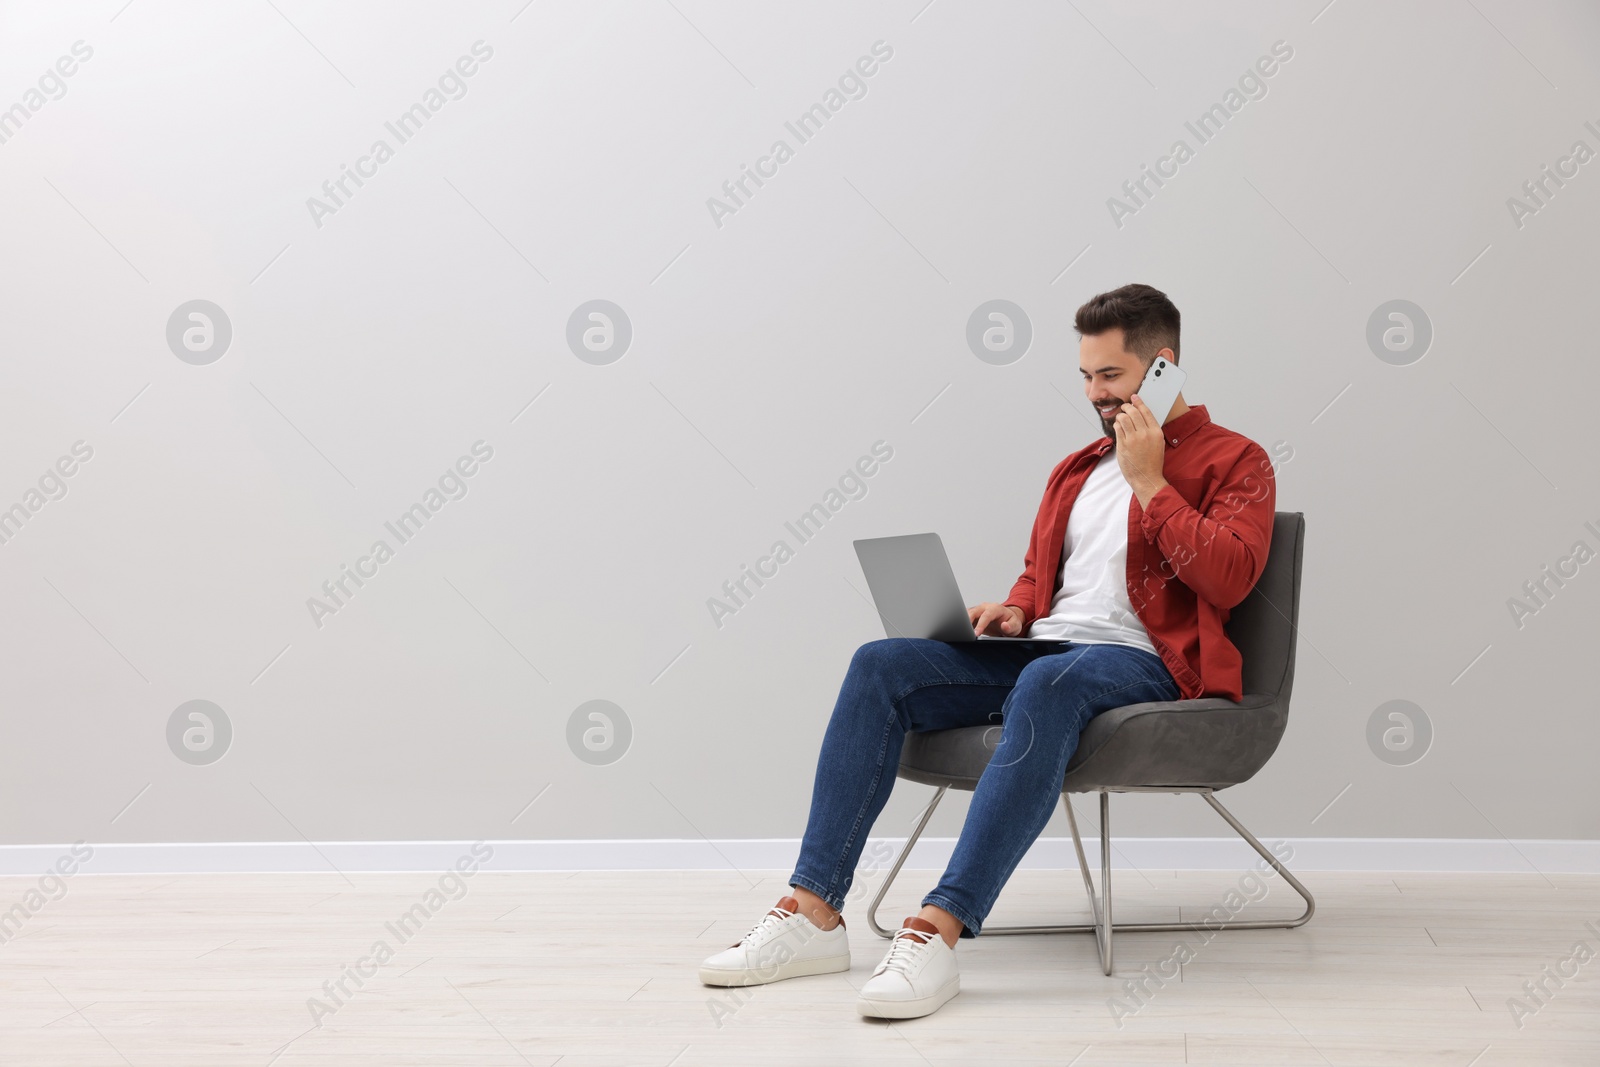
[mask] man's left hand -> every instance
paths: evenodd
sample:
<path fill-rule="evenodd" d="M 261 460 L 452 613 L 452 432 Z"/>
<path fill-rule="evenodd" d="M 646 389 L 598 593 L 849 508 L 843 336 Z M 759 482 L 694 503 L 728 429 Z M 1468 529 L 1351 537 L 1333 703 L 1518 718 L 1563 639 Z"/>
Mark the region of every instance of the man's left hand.
<path fill-rule="evenodd" d="M 1166 444 L 1163 430 L 1157 423 L 1153 413 L 1136 393 L 1115 417 L 1114 424 L 1117 459 L 1124 477 L 1139 500 L 1141 508 L 1148 506 L 1149 500 L 1167 484 L 1163 472 Z"/>

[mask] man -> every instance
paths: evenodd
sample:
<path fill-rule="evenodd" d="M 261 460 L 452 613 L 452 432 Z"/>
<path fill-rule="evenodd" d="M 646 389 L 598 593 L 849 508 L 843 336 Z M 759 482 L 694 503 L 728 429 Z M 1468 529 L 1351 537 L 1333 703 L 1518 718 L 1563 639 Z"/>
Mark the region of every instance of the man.
<path fill-rule="evenodd" d="M 1156 357 L 1179 363 L 1179 311 L 1161 291 L 1134 283 L 1093 297 L 1075 315 L 1085 391 L 1106 436 L 1066 458 L 1052 472 L 1030 539 L 1023 572 L 1003 604 L 984 603 L 968 609 L 978 633 L 1069 638 L 1065 643 L 949 643 L 917 638 L 877 639 L 858 648 L 823 739 L 806 831 L 791 889 L 737 944 L 705 960 L 699 976 L 709 986 L 748 985 L 850 969 L 842 908 L 869 831 L 891 792 L 905 732 L 1002 723 L 1001 741 L 977 785 L 950 864 L 917 915 L 906 919 L 859 996 L 861 1015 L 909 1019 L 934 1012 L 960 990 L 954 944 L 978 933 L 1000 890 L 1051 816 L 1082 729 L 1099 712 L 1136 703 L 1212 696 L 1241 699 L 1241 660 L 1222 628 L 1231 609 L 1246 597 L 1263 571 L 1276 508 L 1272 463 L 1258 443 L 1213 423 L 1203 405 L 1189 406 L 1180 394 L 1162 425 L 1135 393 Z"/>

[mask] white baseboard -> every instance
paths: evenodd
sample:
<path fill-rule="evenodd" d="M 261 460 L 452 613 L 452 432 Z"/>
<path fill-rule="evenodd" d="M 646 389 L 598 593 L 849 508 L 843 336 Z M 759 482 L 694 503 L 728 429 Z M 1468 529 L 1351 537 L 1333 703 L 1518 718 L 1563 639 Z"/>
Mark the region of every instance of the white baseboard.
<path fill-rule="evenodd" d="M 450 868 L 473 847 L 469 841 L 242 842 L 91 844 L 92 856 L 78 865 L 80 874 L 114 874 L 353 872 L 438 872 Z M 1523 873 L 1600 873 L 1600 841 L 1406 838 L 1287 838 L 1293 850 L 1287 864 L 1295 870 L 1320 871 Z M 490 841 L 494 856 L 481 866 L 492 871 L 793 870 L 799 839 L 603 839 Z M 1113 845 L 1113 867 L 1122 869 L 1175 870 L 1242 870 L 1259 861 L 1255 853 L 1238 838 L 1119 838 Z M 53 867 L 71 846 L 67 845 L 0 845 L 0 876 L 35 876 Z M 1076 866 L 1070 838 L 1039 838 L 1020 865 L 1028 869 L 1070 869 Z M 908 861 L 908 870 L 943 870 L 953 848 L 954 838 L 923 838 Z M 901 839 L 885 840 L 887 853 L 872 838 L 863 857 L 898 854 Z M 1085 841 L 1091 865 L 1099 865 L 1097 841 Z M 1272 848 L 1285 839 L 1271 838 L 1263 841 Z"/>

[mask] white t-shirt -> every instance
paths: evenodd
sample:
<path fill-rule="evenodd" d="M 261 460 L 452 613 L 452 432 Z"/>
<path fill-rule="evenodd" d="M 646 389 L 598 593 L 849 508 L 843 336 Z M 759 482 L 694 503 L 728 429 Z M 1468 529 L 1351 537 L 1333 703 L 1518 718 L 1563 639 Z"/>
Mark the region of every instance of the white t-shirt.
<path fill-rule="evenodd" d="M 1127 592 L 1128 517 L 1133 491 L 1122 474 L 1114 447 L 1105 454 L 1084 483 L 1069 512 L 1057 587 L 1048 616 L 1035 620 L 1029 631 L 1029 637 L 1064 637 L 1076 643 L 1102 643 L 1134 646 L 1156 653 L 1147 631 L 1136 615 Z"/>

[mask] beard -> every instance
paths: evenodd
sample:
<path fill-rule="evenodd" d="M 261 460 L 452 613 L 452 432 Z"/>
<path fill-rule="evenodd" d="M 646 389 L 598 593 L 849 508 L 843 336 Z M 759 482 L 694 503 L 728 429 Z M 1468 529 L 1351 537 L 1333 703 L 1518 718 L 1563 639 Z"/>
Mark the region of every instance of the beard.
<path fill-rule="evenodd" d="M 1121 409 L 1120 404 L 1113 412 L 1110 417 L 1099 415 L 1100 422 L 1105 435 L 1115 441 L 1115 416 Z M 1097 408 L 1097 416 L 1100 410 Z"/>

